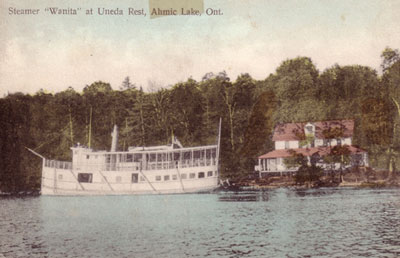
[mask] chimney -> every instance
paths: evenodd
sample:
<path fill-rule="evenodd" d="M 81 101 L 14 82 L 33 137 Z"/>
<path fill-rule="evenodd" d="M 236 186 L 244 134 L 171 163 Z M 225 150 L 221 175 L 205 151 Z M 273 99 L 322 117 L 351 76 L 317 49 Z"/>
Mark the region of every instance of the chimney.
<path fill-rule="evenodd" d="M 118 132 L 117 125 L 114 125 L 114 127 L 113 131 L 111 135 L 112 135 L 112 140 L 111 151 L 113 152 L 117 151 L 118 134 Z"/>

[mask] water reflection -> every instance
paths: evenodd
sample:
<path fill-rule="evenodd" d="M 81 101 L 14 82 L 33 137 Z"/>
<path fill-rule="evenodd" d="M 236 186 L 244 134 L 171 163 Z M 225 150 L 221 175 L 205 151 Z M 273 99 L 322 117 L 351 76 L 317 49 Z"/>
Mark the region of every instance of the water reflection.
<path fill-rule="evenodd" d="M 269 197 L 269 192 L 267 191 L 237 191 L 233 192 L 220 192 L 218 196 L 218 201 L 223 202 L 251 202 L 268 201 Z"/>

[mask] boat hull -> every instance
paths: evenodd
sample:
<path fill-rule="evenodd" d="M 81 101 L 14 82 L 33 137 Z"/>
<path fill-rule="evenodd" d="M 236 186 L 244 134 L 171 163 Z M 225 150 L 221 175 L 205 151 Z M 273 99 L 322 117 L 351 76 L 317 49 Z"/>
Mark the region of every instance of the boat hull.
<path fill-rule="evenodd" d="M 139 171 L 135 170 L 129 171 L 75 171 L 72 169 L 67 169 L 44 166 L 42 172 L 42 180 L 41 195 L 127 195 L 150 194 L 175 194 L 205 192 L 210 192 L 218 187 L 218 175 L 216 166 L 209 166 L 171 169 Z M 83 182 L 79 179 L 79 174 L 90 174 L 90 182 Z"/>

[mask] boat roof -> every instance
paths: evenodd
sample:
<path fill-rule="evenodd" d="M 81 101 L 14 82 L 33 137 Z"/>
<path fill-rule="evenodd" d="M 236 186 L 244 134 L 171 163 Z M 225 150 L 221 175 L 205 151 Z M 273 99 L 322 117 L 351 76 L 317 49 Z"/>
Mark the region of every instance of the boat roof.
<path fill-rule="evenodd" d="M 70 148 L 73 149 L 82 148 L 87 150 L 88 152 L 98 154 L 125 154 L 144 153 L 159 153 L 176 152 L 180 152 L 200 150 L 205 149 L 215 148 L 218 146 L 216 145 L 210 145 L 191 147 L 177 148 L 173 148 L 173 146 L 169 145 L 161 145 L 161 146 L 139 147 L 130 147 L 129 146 L 128 151 L 113 151 L 101 150 L 97 151 L 81 146 Z"/>

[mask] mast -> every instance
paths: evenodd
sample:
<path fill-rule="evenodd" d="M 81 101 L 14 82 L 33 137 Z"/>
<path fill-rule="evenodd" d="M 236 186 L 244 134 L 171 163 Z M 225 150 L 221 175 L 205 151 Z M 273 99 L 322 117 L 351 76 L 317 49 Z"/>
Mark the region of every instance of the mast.
<path fill-rule="evenodd" d="M 114 152 L 117 150 L 118 134 L 117 125 L 114 125 L 113 132 L 111 135 L 112 135 L 112 140 L 111 151 Z"/>
<path fill-rule="evenodd" d="M 69 116 L 70 132 L 70 136 L 72 146 L 74 144 L 73 135 L 73 128 L 72 119 L 71 108 L 69 108 Z"/>
<path fill-rule="evenodd" d="M 218 133 L 217 146 L 216 160 L 217 170 L 217 176 L 219 177 L 220 172 L 219 163 L 220 150 L 220 146 L 221 130 L 222 119 L 220 116 L 219 125 Z"/>
<path fill-rule="evenodd" d="M 90 114 L 89 129 L 88 144 L 88 148 L 91 148 L 91 132 L 92 116 L 92 105 L 90 108 Z"/>

